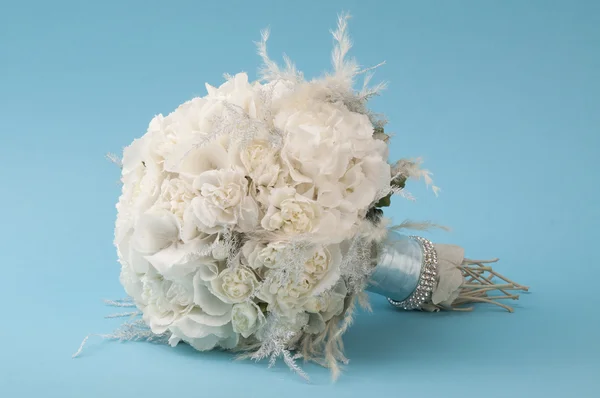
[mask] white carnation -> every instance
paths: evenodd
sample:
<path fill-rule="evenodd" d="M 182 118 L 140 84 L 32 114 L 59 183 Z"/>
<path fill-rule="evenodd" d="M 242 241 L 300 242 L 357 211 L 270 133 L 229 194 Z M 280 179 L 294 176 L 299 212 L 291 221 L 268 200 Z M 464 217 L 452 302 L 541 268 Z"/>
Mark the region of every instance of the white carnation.
<path fill-rule="evenodd" d="M 223 169 L 221 170 L 212 170 L 204 172 L 195 179 L 193 185 L 198 192 L 198 196 L 193 199 L 192 204 L 195 214 L 198 220 L 198 227 L 205 232 L 212 233 L 222 231 L 229 227 L 233 227 L 241 232 L 254 230 L 258 222 L 258 207 L 253 198 L 248 195 L 248 182 L 243 172 L 237 169 L 231 170 Z"/>
<path fill-rule="evenodd" d="M 254 183 L 260 186 L 270 187 L 275 186 L 282 172 L 282 166 L 278 163 L 279 155 L 271 143 L 265 140 L 255 140 L 240 149 L 240 160 L 248 175 Z"/>
<path fill-rule="evenodd" d="M 314 232 L 319 225 L 321 214 L 321 210 L 318 204 L 314 201 L 297 193 L 294 188 L 277 188 L 272 190 L 269 200 L 269 206 L 265 215 L 261 222 L 262 227 L 269 231 L 275 231 L 280 230 L 289 234 L 300 234 Z"/>
<path fill-rule="evenodd" d="M 163 181 L 160 194 L 153 208 L 165 210 L 175 215 L 180 228 L 180 233 L 182 241 L 188 241 L 198 236 L 199 232 L 196 225 L 196 219 L 191 206 L 191 202 L 195 195 L 191 183 L 184 179 L 180 178 L 170 178 Z"/>
<path fill-rule="evenodd" d="M 284 266 L 282 262 L 286 248 L 286 244 L 283 242 L 270 242 L 267 244 L 263 244 L 253 241 L 249 241 L 242 247 L 242 252 L 249 267 L 253 269 L 258 270 L 264 267 L 269 268 L 267 269 L 278 268 Z"/>
<path fill-rule="evenodd" d="M 272 270 L 266 273 L 266 280 L 259 293 L 259 298 L 269 304 L 269 309 L 287 316 L 302 310 L 304 306 L 310 298 L 321 294 L 332 287 L 338 280 L 340 276 L 341 254 L 340 249 L 338 245 L 332 245 L 327 247 L 320 247 L 315 250 L 306 262 L 303 270 L 298 277 L 292 279 L 282 284 L 278 278 L 268 278 L 277 270 Z"/>

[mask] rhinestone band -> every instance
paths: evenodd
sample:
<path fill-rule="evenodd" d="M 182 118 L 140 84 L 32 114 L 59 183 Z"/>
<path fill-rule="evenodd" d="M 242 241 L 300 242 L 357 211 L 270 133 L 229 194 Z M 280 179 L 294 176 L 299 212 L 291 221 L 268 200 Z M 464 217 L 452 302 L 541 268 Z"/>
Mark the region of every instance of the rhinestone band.
<path fill-rule="evenodd" d="M 421 266 L 421 273 L 419 279 L 418 285 L 414 292 L 406 299 L 402 301 L 397 301 L 387 297 L 387 299 L 390 304 L 396 307 L 406 310 L 411 310 L 420 309 L 423 304 L 430 299 L 434 288 L 436 284 L 436 280 L 438 264 L 437 254 L 432 242 L 424 238 L 416 236 L 411 236 L 411 238 L 415 240 L 420 244 L 423 254 L 423 262 Z"/>

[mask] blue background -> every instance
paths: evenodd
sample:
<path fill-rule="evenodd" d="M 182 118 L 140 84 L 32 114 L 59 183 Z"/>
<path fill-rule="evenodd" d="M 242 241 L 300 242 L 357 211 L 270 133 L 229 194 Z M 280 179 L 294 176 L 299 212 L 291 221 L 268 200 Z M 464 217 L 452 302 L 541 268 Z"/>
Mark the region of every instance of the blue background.
<path fill-rule="evenodd" d="M 597 302 L 600 151 L 600 1 L 579 1 L 285 1 L 0 1 L 0 166 L 1 195 L 0 262 L 3 272 L 0 293 L 0 397 L 275 397 L 326 396 L 487 397 L 598 396 L 600 369 L 599 319 Z M 388 114 L 395 137 L 391 158 L 423 156 L 442 191 L 438 199 L 418 182 L 408 188 L 419 200 L 415 203 L 396 199 L 389 213 L 397 222 L 407 218 L 433 221 L 453 227 L 452 232 L 427 234 L 435 240 L 464 245 L 470 257 L 500 257 L 499 270 L 533 289 L 518 302 L 516 314 L 482 305 L 473 313 L 398 313 L 378 297 L 373 297 L 374 314 L 361 314 L 345 339 L 351 364 L 337 384 L 330 384 L 328 370 L 307 365 L 314 383 L 306 384 L 282 366 L 268 370 L 265 363 L 235 362 L 229 353 L 197 353 L 183 346 L 175 349 L 148 344 L 93 341 L 77 361 L 70 357 L 86 334 L 110 332 L 119 322 L 102 318 L 112 310 L 103 306 L 101 299 L 122 297 L 112 239 L 120 171 L 103 157 L 108 151 L 117 152 L 143 133 L 154 113 L 168 113 L 188 98 L 205 94 L 204 83 L 221 84 L 223 72 L 255 74 L 260 61 L 253 46 L 261 28 L 271 25 L 270 53 L 278 59 L 285 51 L 310 78 L 328 69 L 332 39 L 327 30 L 334 27 L 338 11 L 351 11 L 354 54 L 364 66 L 388 61 L 376 74 L 376 80 L 388 80 L 391 88 L 373 102 L 375 110 Z"/>

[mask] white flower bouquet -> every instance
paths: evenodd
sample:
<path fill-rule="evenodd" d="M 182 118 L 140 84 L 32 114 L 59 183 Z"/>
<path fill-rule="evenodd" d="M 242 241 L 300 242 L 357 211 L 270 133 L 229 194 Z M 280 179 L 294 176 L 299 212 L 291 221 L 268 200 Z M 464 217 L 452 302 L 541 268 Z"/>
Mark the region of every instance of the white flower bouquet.
<path fill-rule="evenodd" d="M 484 272 L 493 272 L 486 264 L 465 261 L 459 247 L 433 245 L 424 239 L 412 239 L 393 232 L 381 210 L 394 194 L 407 195 L 404 190 L 407 179 L 422 179 L 436 191 L 427 171 L 420 169 L 418 161 L 401 160 L 393 164 L 388 163 L 388 137 L 384 132 L 385 120 L 368 110 L 367 101 L 384 87 L 368 87 L 371 69 L 360 69 L 355 61 L 347 59 L 350 42 L 346 29 L 348 16 L 342 16 L 334 35 L 333 71 L 319 79 L 306 81 L 288 58 L 284 69 L 267 57 L 266 30 L 257 46 L 264 63 L 260 81 L 251 83 L 244 72 L 230 77 L 218 88 L 207 85 L 207 96 L 187 101 L 167 116 L 158 115 L 150 122 L 147 132 L 125 149 L 121 160 L 123 188 L 119 201 L 114 241 L 122 267 L 120 279 L 130 299 L 110 303 L 122 307 L 138 307 L 131 315 L 141 315 L 110 337 L 168 342 L 173 347 L 182 341 L 201 351 L 217 348 L 237 351 L 244 357 L 282 359 L 294 370 L 304 376 L 295 359 L 311 360 L 331 368 L 336 377 L 340 363 L 346 363 L 342 348 L 342 336 L 350 324 L 356 302 L 367 305 L 366 290 L 390 296 L 390 302 L 400 308 L 436 310 L 470 302 L 489 301 L 487 291 L 498 288 Z M 355 79 L 365 73 L 364 89 L 355 91 Z M 522 288 L 508 280 L 503 289 Z"/>

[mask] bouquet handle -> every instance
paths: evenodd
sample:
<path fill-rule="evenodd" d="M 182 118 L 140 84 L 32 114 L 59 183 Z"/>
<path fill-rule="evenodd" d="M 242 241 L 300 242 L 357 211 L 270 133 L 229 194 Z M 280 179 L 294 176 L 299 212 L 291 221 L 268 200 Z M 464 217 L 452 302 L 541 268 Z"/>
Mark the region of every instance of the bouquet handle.
<path fill-rule="evenodd" d="M 386 297 L 392 306 L 405 310 L 417 310 L 435 312 L 442 310 L 471 311 L 476 303 L 494 304 L 512 313 L 514 309 L 505 302 L 519 299 L 518 291 L 527 292 L 528 287 L 515 282 L 498 273 L 492 266 L 499 259 L 483 260 L 472 260 L 464 257 L 464 249 L 457 245 L 435 244 L 423 237 L 403 235 L 395 231 L 389 231 L 387 238 L 381 244 L 376 266 L 366 290 Z"/>

